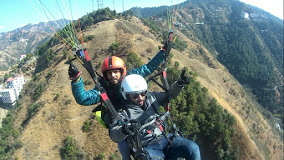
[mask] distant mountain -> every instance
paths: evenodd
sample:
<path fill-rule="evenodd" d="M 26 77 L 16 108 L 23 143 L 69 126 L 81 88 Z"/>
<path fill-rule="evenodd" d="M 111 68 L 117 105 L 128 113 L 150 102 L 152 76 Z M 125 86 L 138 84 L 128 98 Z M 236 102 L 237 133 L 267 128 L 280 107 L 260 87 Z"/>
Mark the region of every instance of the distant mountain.
<path fill-rule="evenodd" d="M 132 10 L 134 13 L 134 15 L 140 18 L 147 18 L 160 13 L 166 10 L 167 10 L 168 6 L 160 6 L 158 7 L 148 7 L 144 8 L 138 7 L 134 7 L 129 10 Z"/>
<path fill-rule="evenodd" d="M 4 70 L 8 69 L 11 65 L 15 64 L 18 60 L 19 55 L 23 54 L 32 53 L 36 50 L 38 46 L 42 45 L 47 39 L 51 37 L 54 33 L 51 27 L 55 30 L 61 29 L 62 28 L 60 24 L 67 24 L 71 21 L 62 19 L 60 20 L 55 21 L 51 21 L 48 23 L 43 22 L 36 24 L 28 24 L 22 27 L 16 29 L 12 31 L 0 33 L 0 70 Z"/>

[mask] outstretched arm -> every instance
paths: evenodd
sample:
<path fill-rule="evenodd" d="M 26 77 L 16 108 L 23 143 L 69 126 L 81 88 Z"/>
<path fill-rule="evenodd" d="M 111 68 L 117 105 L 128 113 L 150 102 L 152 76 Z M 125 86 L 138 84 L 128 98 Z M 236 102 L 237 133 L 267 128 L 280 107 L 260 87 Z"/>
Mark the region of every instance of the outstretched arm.
<path fill-rule="evenodd" d="M 127 74 L 129 75 L 130 74 L 138 74 L 142 76 L 143 77 L 145 77 L 154 72 L 154 70 L 156 70 L 163 61 L 165 58 L 165 52 L 161 50 L 146 64 L 141 66 L 141 67 L 133 69 L 134 70 L 130 70 Z"/>

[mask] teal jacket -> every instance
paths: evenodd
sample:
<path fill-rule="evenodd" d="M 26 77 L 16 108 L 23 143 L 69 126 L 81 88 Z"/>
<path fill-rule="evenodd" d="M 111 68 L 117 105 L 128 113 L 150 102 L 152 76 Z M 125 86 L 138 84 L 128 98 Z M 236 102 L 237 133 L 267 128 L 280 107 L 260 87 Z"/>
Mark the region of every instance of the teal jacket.
<path fill-rule="evenodd" d="M 99 103 L 101 100 L 100 94 L 97 88 L 97 87 L 88 91 L 85 91 L 82 78 L 77 82 L 71 82 L 72 89 L 73 95 L 77 103 L 81 105 L 93 105 Z M 138 74 L 144 77 L 150 75 L 153 71 L 157 69 L 164 59 L 165 58 L 165 54 L 163 51 L 159 51 L 148 63 L 149 64 L 142 65 L 141 67 L 133 69 L 129 71 L 127 71 L 127 75 L 134 74 Z M 116 110 L 121 103 L 122 105 L 123 98 L 121 93 L 120 86 L 113 86 L 107 85 L 107 84 L 103 78 L 99 80 L 99 81 L 106 91 L 109 98 L 112 103 L 115 106 Z"/>

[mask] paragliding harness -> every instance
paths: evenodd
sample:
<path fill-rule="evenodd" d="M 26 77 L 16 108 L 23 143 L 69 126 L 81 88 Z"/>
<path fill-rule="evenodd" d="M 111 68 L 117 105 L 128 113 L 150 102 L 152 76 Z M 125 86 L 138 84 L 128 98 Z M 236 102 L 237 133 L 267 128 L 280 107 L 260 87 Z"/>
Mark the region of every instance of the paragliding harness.
<path fill-rule="evenodd" d="M 167 123 L 162 123 L 168 120 L 171 120 L 169 111 L 168 111 L 163 114 L 161 114 L 157 117 L 153 119 L 150 123 L 144 124 L 143 126 L 138 122 L 132 122 L 130 119 L 130 123 L 131 123 L 133 128 L 133 132 L 128 136 L 127 141 L 130 147 L 130 151 L 132 156 L 137 160 L 151 160 L 151 158 L 147 151 L 143 148 L 148 144 L 142 142 L 142 134 L 146 132 L 149 133 L 153 131 L 147 130 L 145 128 L 150 125 L 158 127 L 160 131 L 163 134 L 160 136 L 164 136 L 168 142 L 169 145 L 172 144 L 172 138 L 176 137 L 177 136 L 181 136 L 183 137 L 182 133 L 177 129 L 175 124 L 171 122 L 175 130 L 174 131 L 170 131 L 168 130 L 169 126 L 168 127 Z M 167 135 L 167 131 L 171 133 L 174 133 L 172 137 L 169 138 Z M 158 113 L 158 111 L 156 111 L 153 106 L 153 110 L 154 109 L 156 113 Z"/>
<path fill-rule="evenodd" d="M 106 91 L 101 85 L 97 78 L 98 75 L 101 79 L 101 76 L 96 72 L 95 72 L 92 66 L 87 50 L 83 45 L 80 45 L 75 48 L 72 49 L 72 51 L 75 57 L 76 58 L 72 59 L 70 63 L 72 63 L 72 60 L 77 59 L 84 67 L 87 70 L 95 84 L 98 89 L 101 98 L 101 106 L 103 106 L 111 113 L 112 119 L 116 121 L 118 123 L 122 123 L 121 117 L 118 114 L 115 108 L 111 102 L 106 92 Z M 101 123 L 103 123 L 103 119 L 99 119 L 97 120 Z M 102 114 L 100 113 L 99 112 L 95 114 Z M 102 105 L 102 104 L 106 104 L 104 105 Z"/>
<path fill-rule="evenodd" d="M 164 50 L 166 54 L 164 62 L 162 66 L 163 70 L 160 72 L 148 78 L 147 82 L 153 81 L 156 84 L 168 93 L 167 101 L 165 103 L 165 108 L 166 112 L 162 114 L 154 107 L 153 108 L 154 110 L 159 116 L 156 118 L 155 125 L 159 126 L 160 131 L 161 131 L 163 136 L 167 139 L 168 143 L 168 144 L 172 144 L 172 139 L 169 138 L 166 133 L 166 129 L 169 132 L 174 133 L 173 137 L 178 136 L 182 136 L 183 138 L 183 135 L 172 120 L 170 116 L 169 107 L 170 99 L 168 91 L 169 91 L 169 85 L 168 83 L 166 69 L 167 71 L 167 63 L 170 52 L 173 42 L 173 31 L 169 30 L 168 38 L 167 41 L 163 47 L 163 51 Z M 131 135 L 134 142 L 130 142 L 135 145 L 132 148 L 132 149 L 131 153 L 134 158 L 134 159 L 141 160 L 151 160 L 151 158 L 147 152 L 143 147 L 141 140 L 142 133 L 141 132 L 143 129 L 143 125 L 142 127 L 140 123 L 135 123 L 134 127 L 135 126 L 133 134 Z M 162 84 L 158 82 L 154 77 L 161 76 Z M 171 126 L 171 130 L 168 129 L 170 128 L 167 124 L 167 123 L 163 124 L 162 122 L 166 120 L 170 122 Z"/>

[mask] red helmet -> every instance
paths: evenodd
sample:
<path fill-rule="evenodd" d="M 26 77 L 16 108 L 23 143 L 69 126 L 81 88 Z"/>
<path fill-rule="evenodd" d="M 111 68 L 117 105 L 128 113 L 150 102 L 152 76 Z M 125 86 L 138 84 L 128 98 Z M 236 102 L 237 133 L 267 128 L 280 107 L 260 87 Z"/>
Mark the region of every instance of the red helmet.
<path fill-rule="evenodd" d="M 107 57 L 103 62 L 101 69 L 102 74 L 103 72 L 103 76 L 107 81 L 106 71 L 114 69 L 120 69 L 121 75 L 121 76 L 125 76 L 126 74 L 126 66 L 124 62 L 121 58 L 114 56 L 110 56 L 112 57 Z"/>

